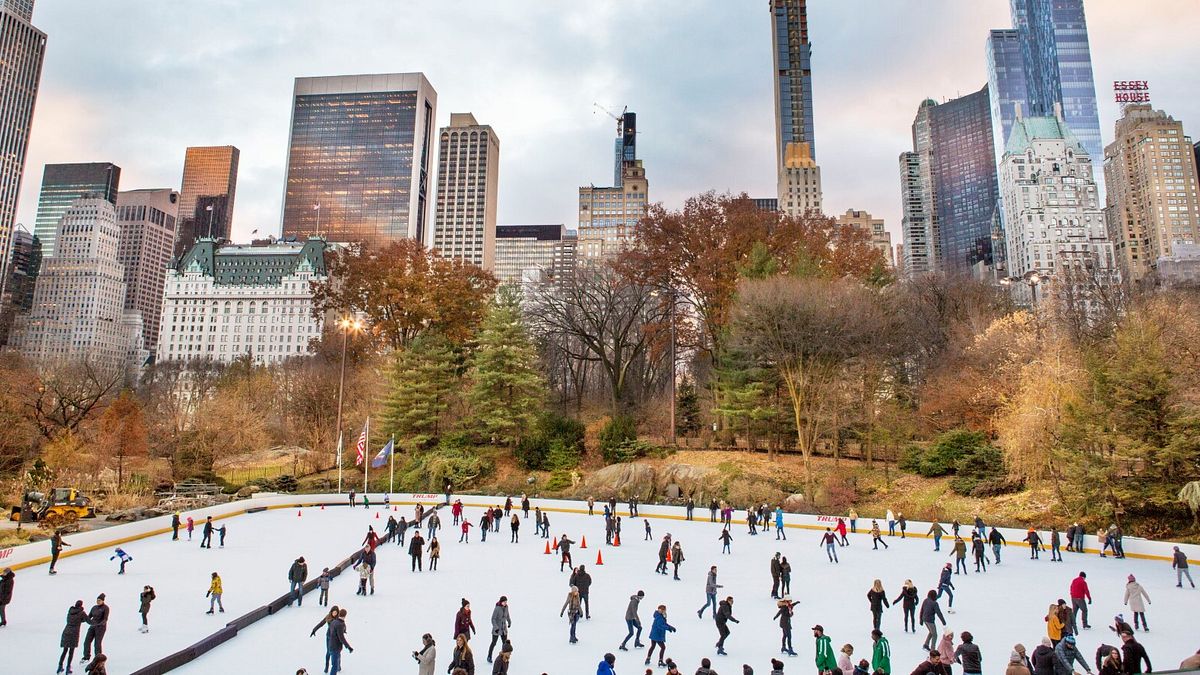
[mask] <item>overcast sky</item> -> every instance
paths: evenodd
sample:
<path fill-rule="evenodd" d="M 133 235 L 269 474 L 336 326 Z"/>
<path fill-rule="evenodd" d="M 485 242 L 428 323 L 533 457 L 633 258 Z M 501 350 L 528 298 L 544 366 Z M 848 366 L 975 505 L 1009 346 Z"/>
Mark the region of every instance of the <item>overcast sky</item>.
<path fill-rule="evenodd" d="M 593 108 L 593 101 L 616 111 L 627 105 L 639 115 L 638 156 L 645 161 L 652 199 L 676 208 L 689 195 L 712 189 L 775 197 L 774 134 L 768 0 L 194 0 L 38 0 L 33 23 L 48 34 L 48 45 L 17 221 L 32 225 L 43 166 L 47 162 L 111 161 L 123 167 L 121 188 L 180 187 L 184 149 L 190 145 L 236 145 L 242 151 L 233 238 L 245 240 L 252 230 L 278 234 L 294 76 L 423 71 L 438 92 L 438 125 L 448 124 L 450 113 L 468 111 L 495 129 L 501 141 L 499 223 L 561 223 L 576 227 L 577 186 L 611 184 L 614 122 Z M 827 213 L 863 208 L 885 218 L 897 243 L 900 207 L 897 156 L 910 147 L 910 125 L 918 104 L 926 96 L 940 101 L 977 90 L 986 83 L 984 44 L 988 29 L 1010 27 L 1007 0 L 810 0 L 817 149 Z M 1110 141 L 1118 106 L 1110 102 L 1113 79 L 1149 79 L 1155 105 L 1182 119 L 1193 136 L 1200 122 L 1200 3 L 1195 0 L 1087 0 L 1087 11 L 1105 143 Z"/>

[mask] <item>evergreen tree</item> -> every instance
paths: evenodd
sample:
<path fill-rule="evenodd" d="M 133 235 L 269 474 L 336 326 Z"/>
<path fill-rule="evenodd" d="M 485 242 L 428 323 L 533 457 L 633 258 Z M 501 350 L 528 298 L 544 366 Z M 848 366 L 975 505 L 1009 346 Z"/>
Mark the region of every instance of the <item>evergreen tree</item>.
<path fill-rule="evenodd" d="M 481 325 L 470 373 L 471 386 L 468 397 L 472 412 L 472 425 L 495 442 L 508 446 L 515 446 L 524 432 L 532 427 L 541 408 L 545 389 L 543 380 L 538 370 L 538 355 L 524 325 L 515 292 L 501 290 Z"/>
<path fill-rule="evenodd" d="M 456 369 L 456 356 L 449 342 L 439 334 L 428 334 L 418 338 L 407 348 L 397 352 L 390 374 L 390 381 L 381 416 L 381 431 L 387 435 L 394 435 L 399 446 L 413 450 L 424 449 L 434 444 L 445 429 L 442 419 L 459 387 L 459 378 Z"/>

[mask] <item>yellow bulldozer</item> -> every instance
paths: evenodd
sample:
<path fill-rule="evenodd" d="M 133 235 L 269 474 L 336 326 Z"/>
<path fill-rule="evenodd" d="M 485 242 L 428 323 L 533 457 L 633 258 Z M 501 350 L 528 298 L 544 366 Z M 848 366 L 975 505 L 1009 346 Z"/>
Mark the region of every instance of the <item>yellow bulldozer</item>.
<path fill-rule="evenodd" d="M 36 492 L 25 492 L 22 506 L 13 506 L 9 519 L 15 521 L 36 522 L 40 521 L 45 527 L 54 528 L 75 522 L 81 518 L 95 518 L 96 514 L 90 498 L 84 495 L 74 488 L 54 488 L 47 494 Z"/>

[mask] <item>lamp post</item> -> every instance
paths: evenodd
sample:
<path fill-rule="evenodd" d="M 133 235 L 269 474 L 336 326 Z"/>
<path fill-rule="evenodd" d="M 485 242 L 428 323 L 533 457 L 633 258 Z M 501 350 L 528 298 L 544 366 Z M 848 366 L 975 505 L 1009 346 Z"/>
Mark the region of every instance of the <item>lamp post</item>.
<path fill-rule="evenodd" d="M 671 368 L 670 391 L 670 435 L 672 447 L 677 445 L 677 422 L 676 418 L 677 380 L 676 337 L 676 316 L 677 294 L 673 287 L 667 287 L 662 290 L 669 295 L 670 301 L 669 319 L 670 323 L 670 356 Z M 659 291 L 655 290 L 650 293 L 654 297 L 658 297 Z"/>
<path fill-rule="evenodd" d="M 348 338 L 350 331 L 358 332 L 362 327 L 362 322 L 356 318 L 344 317 L 337 321 L 338 326 L 342 329 L 343 335 L 339 380 L 336 422 L 337 439 L 338 445 L 337 449 L 338 483 L 338 493 L 342 493 L 342 464 L 341 460 L 342 442 L 342 429 L 341 425 L 342 417 L 344 384 Z"/>

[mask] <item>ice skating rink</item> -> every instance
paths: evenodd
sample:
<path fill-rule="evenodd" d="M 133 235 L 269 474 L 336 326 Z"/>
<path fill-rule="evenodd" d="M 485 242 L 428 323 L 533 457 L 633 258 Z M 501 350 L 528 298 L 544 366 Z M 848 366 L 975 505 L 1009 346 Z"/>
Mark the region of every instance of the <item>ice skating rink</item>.
<path fill-rule="evenodd" d="M 811 673 L 814 654 L 810 626 L 821 623 L 837 648 L 848 642 L 855 647 L 854 660 L 871 657 L 871 622 L 866 595 L 874 579 L 881 579 L 891 601 L 910 577 L 922 595 L 936 587 L 940 567 L 950 559 L 950 538 L 936 554 L 931 539 L 886 537 L 891 549 L 874 551 L 862 527 L 839 552 L 841 564 L 829 563 L 816 530 L 789 528 L 787 542 L 777 541 L 775 531 L 752 536 L 734 519 L 732 555 L 721 555 L 720 528 L 699 508 L 696 522 L 650 517 L 653 539 L 644 542 L 642 519 L 623 518 L 622 546 L 605 546 L 600 504 L 595 516 L 550 510 L 551 534 L 575 539 L 574 560 L 592 573 L 591 620 L 579 622 L 577 644 L 569 644 L 567 619 L 559 617 L 570 575 L 523 518 L 520 544 L 511 544 L 507 521 L 483 543 L 475 526 L 469 544 L 461 544 L 447 508 L 440 510 L 442 554 L 438 572 L 411 573 L 406 548 L 384 543 L 379 549 L 375 595 L 356 596 L 357 576 L 351 569 L 332 582 L 330 601 L 348 609 L 347 638 L 356 650 L 343 656 L 344 673 L 417 672 L 411 654 L 426 631 L 436 638 L 438 654 L 436 672 L 444 672 L 451 656 L 453 620 L 462 598 L 470 600 L 478 633 L 472 640 L 477 672 L 491 672 L 486 665 L 491 609 L 501 595 L 509 597 L 514 648 L 510 674 L 591 675 L 606 650 L 616 654 L 618 673 L 641 673 L 645 651 L 616 651 L 625 634 L 624 611 L 630 595 L 645 590 L 640 612 L 646 644 L 654 607 L 664 603 L 676 632 L 668 635 L 667 653 L 689 674 L 706 655 L 721 675 L 740 674 L 743 662 L 764 674 L 780 651 L 769 567 L 771 556 L 779 550 L 792 564 L 791 598 L 799 601 L 793 622 L 796 657 L 784 657 L 787 673 Z M 66 609 L 78 599 L 90 609 L 98 593 L 105 593 L 112 610 L 104 643 L 110 673 L 128 673 L 195 642 L 287 591 L 287 570 L 297 556 L 307 558 L 310 580 L 354 551 L 371 525 L 382 531 L 387 512 L 342 507 L 281 509 L 229 518 L 226 548 L 199 549 L 199 527 L 191 542 L 160 535 L 122 545 L 134 560 L 120 577 L 110 548 L 60 560 L 58 576 L 47 576 L 45 565 L 18 570 L 8 626 L 0 630 L 0 672 L 54 673 Z M 1147 617 L 1153 632 L 1138 634 L 1157 670 L 1172 669 L 1200 647 L 1200 633 L 1193 622 L 1200 608 L 1200 591 L 1175 588 L 1175 574 L 1167 561 L 1104 559 L 1064 552 L 1065 562 L 1030 561 L 1027 546 L 1005 546 L 1001 565 L 990 565 L 986 574 L 955 575 L 955 613 L 946 615 L 951 630 L 972 632 L 983 653 L 985 673 L 1002 672 L 1014 643 L 1023 643 L 1031 653 L 1045 633 L 1044 615 L 1050 602 L 1066 597 L 1071 579 L 1086 570 L 1095 603 L 1090 606 L 1092 628 L 1080 635 L 1079 648 L 1090 664 L 1099 644 L 1121 644 L 1108 627 L 1117 613 L 1134 622 L 1122 599 L 1127 575 L 1134 574 L 1151 596 Z M 288 608 L 257 623 L 178 672 L 193 673 L 320 673 L 324 662 L 324 631 L 308 636 L 325 611 L 313 591 L 299 608 Z M 719 597 L 734 596 L 732 634 L 725 645 L 729 656 L 715 656 L 716 629 L 709 614 L 697 619 L 709 565 L 718 566 Z M 886 609 L 881 627 L 891 643 L 893 673 L 906 674 L 921 662 L 924 631 L 904 634 L 900 608 Z M 669 531 L 683 545 L 682 581 L 654 574 L 660 537 Z M 216 570 L 223 577 L 226 614 L 206 615 L 209 575 Z M 138 595 L 145 583 L 157 589 L 148 634 L 139 634 Z M 470 519 L 478 524 L 485 498 L 464 497 Z M 395 515 L 412 516 L 412 506 L 402 506 Z M 586 505 L 555 504 L 585 510 Z"/>

